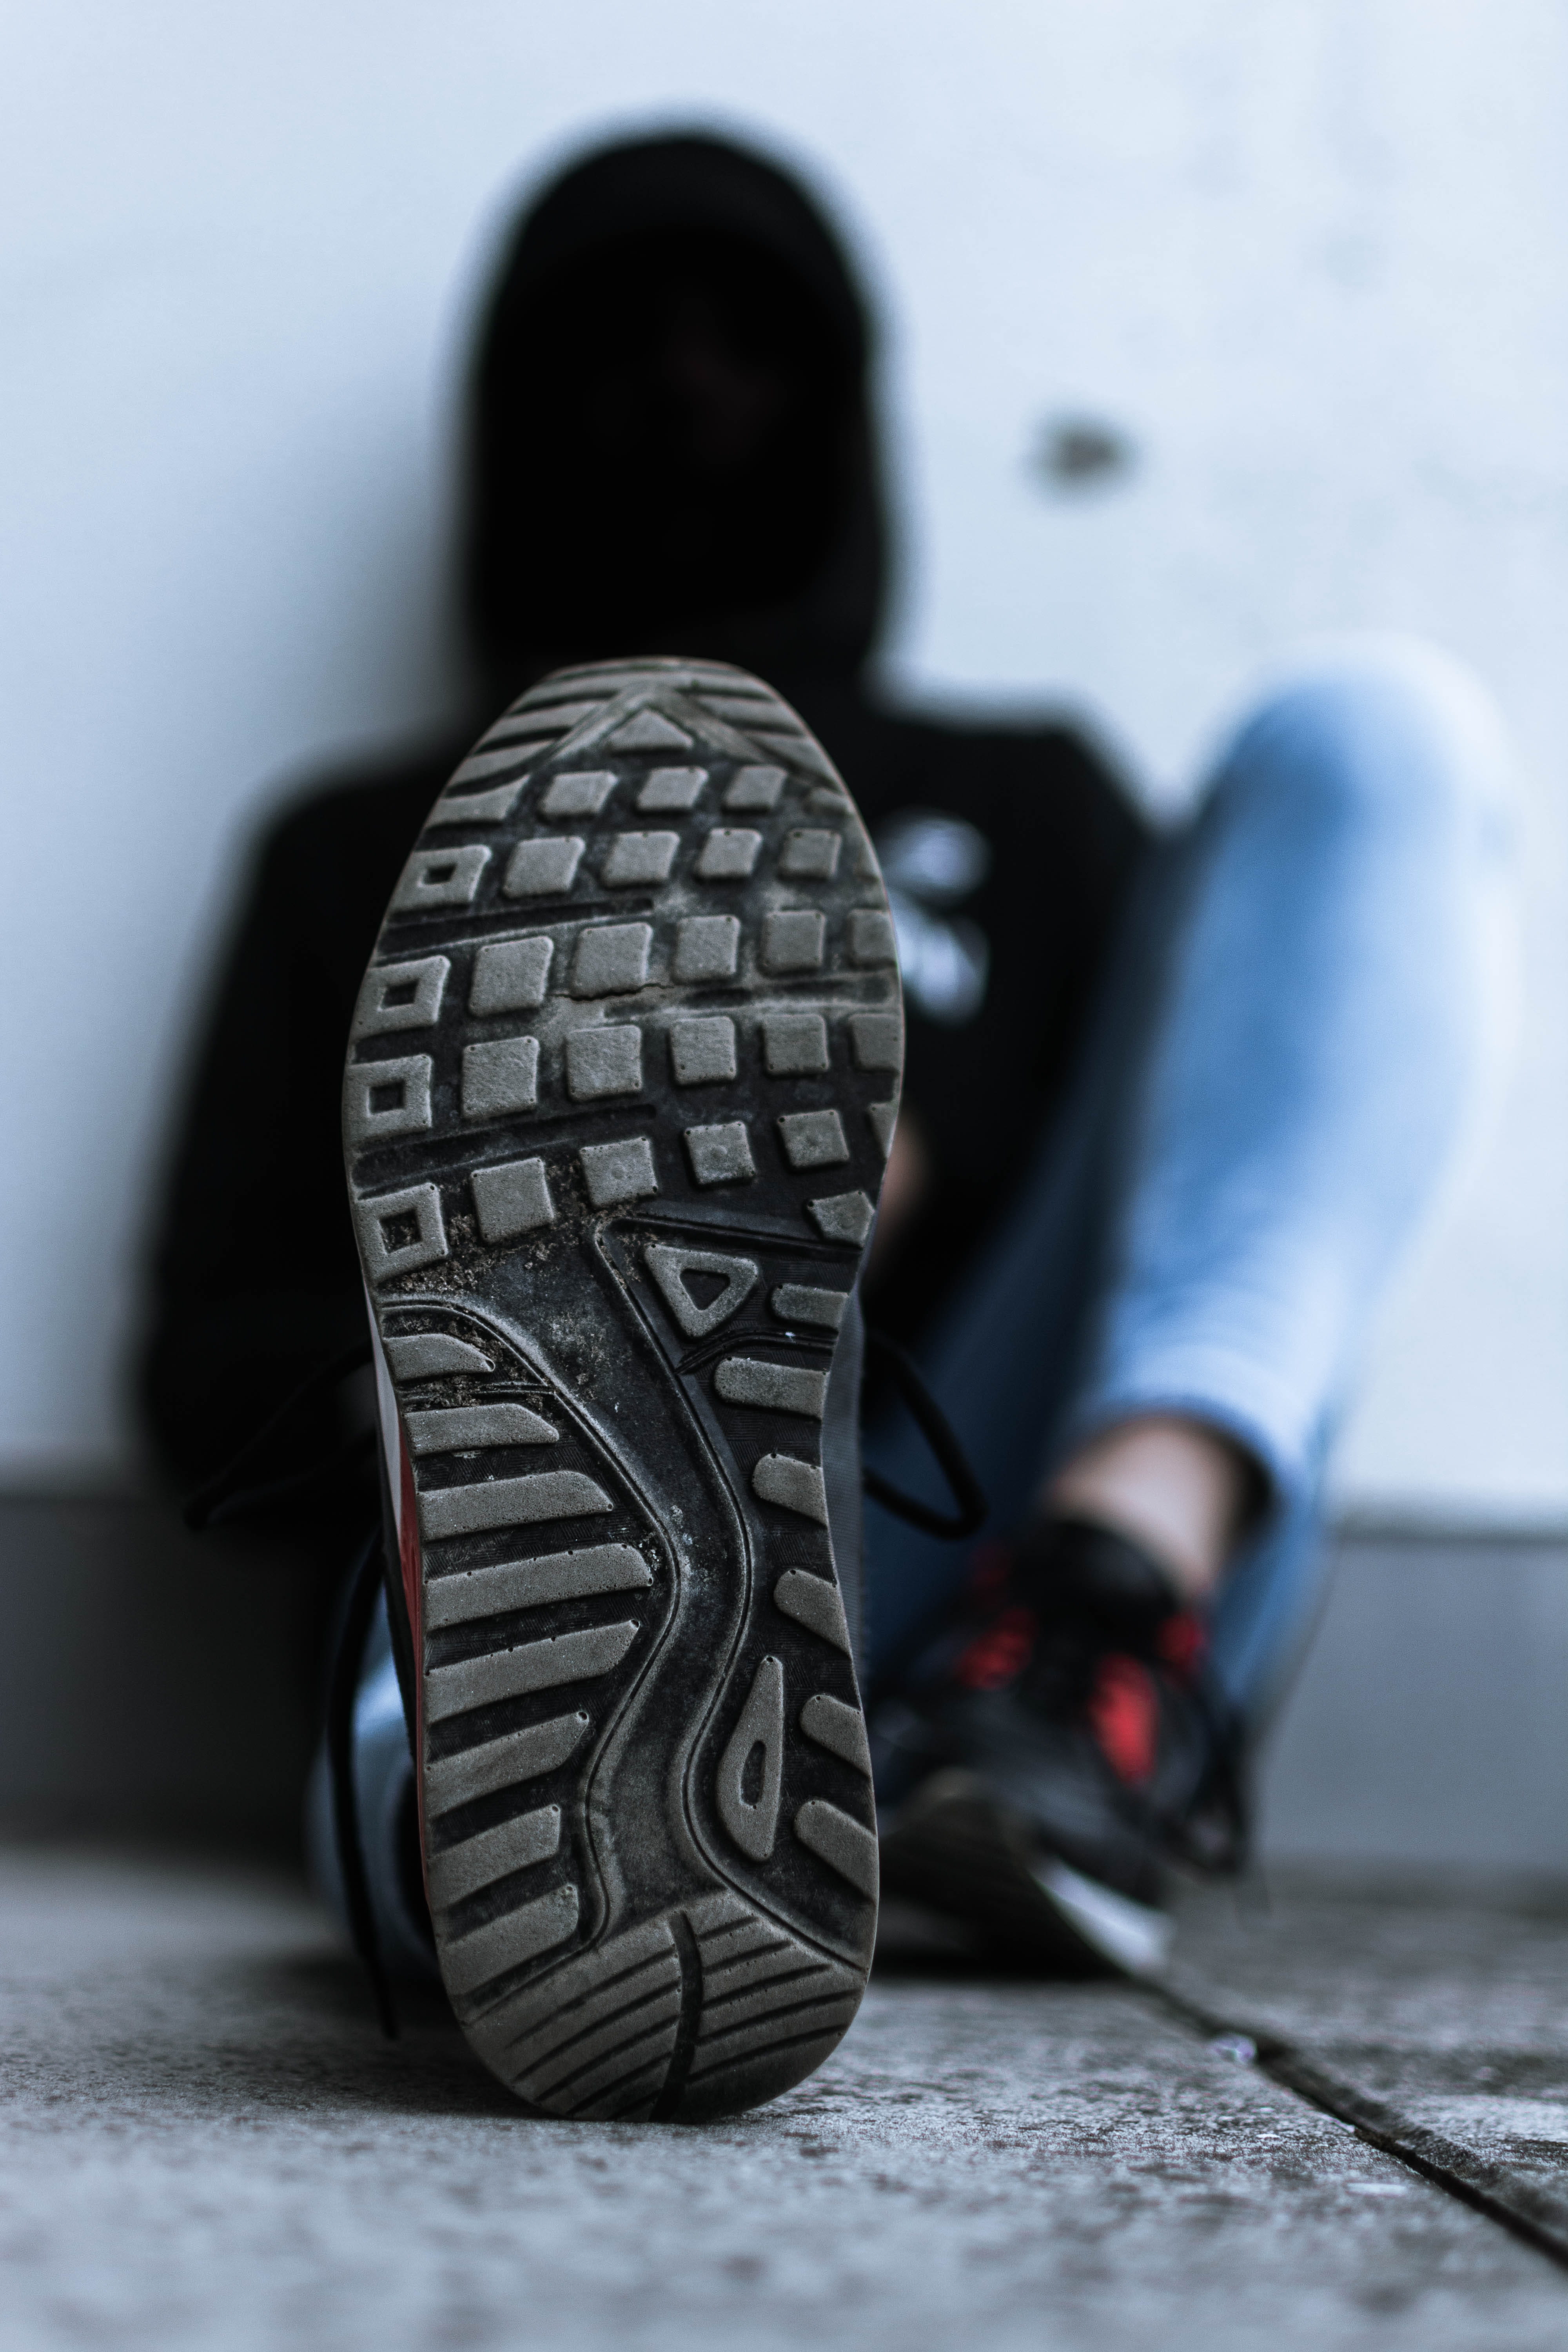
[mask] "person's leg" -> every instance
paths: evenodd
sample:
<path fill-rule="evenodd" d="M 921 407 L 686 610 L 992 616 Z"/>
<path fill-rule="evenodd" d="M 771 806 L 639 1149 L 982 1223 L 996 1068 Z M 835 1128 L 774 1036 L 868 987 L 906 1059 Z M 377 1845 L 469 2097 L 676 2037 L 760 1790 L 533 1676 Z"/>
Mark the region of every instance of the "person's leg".
<path fill-rule="evenodd" d="M 435 1979 L 437 1973 L 419 1878 L 418 1837 L 412 1817 L 416 1797 L 412 1753 L 394 1656 L 385 1601 L 377 1599 L 359 1672 L 353 1718 L 354 1792 L 361 1853 L 379 1955 L 389 1975 Z M 312 1764 L 304 1808 L 307 1874 L 349 1938 L 349 1909 L 339 1848 L 327 1740 L 323 1737 Z"/>
<path fill-rule="evenodd" d="M 1109 1432 L 1170 1416 L 1232 1443 L 1260 1472 L 1268 1501 L 1216 1605 L 1214 1658 L 1230 1694 L 1252 1714 L 1269 1696 L 1311 1609 L 1314 1503 L 1328 1424 L 1373 1307 L 1468 1131 L 1496 1054 L 1508 965 L 1506 748 L 1487 698 L 1458 667 L 1420 647 L 1369 646 L 1327 659 L 1271 696 L 1230 744 L 1194 823 L 1156 857 L 1075 1100 L 953 1313 L 924 1353 L 923 1368 L 987 1486 L 996 1531 L 1015 1524 L 1043 1498 L 1042 1473 L 1062 1482 Z M 873 1511 L 868 1542 L 873 1665 L 883 1664 L 965 1570 L 963 1552 L 907 1533 Z M 913 1440 L 879 1432 L 870 1457 L 896 1483 L 916 1475 Z"/>
<path fill-rule="evenodd" d="M 1163 1013 L 1127 1133 L 1127 1179 L 1091 1353 L 1057 1445 L 1060 1462 L 1100 1433 L 1152 1413 L 1182 1413 L 1232 1438 L 1265 1473 L 1269 1496 L 1256 1536 L 1220 1595 L 1213 1622 L 1215 1666 L 1248 1713 L 1264 1701 L 1300 1627 L 1287 1592 L 1309 1593 L 1300 1565 L 1331 1421 L 1388 1280 L 1442 1189 L 1500 1058 L 1510 979 L 1509 751 L 1491 705 L 1462 668 L 1421 646 L 1370 646 L 1327 660 L 1274 695 L 1236 737 L 1190 837 Z"/>

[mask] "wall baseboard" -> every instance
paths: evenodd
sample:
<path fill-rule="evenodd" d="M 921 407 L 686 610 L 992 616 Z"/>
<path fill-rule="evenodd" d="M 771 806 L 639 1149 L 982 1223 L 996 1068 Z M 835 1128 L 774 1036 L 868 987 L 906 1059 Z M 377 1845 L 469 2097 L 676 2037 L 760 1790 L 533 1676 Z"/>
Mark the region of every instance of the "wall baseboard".
<path fill-rule="evenodd" d="M 0 1655 L 0 1819 L 41 1832 L 211 1840 L 278 1853 L 293 1849 L 316 1708 L 317 1660 L 331 1591 L 310 1564 L 264 1547 L 190 1536 L 166 1499 L 110 1489 L 0 1493 L 0 1571 L 7 1638 Z M 1260 1851 L 1267 1863 L 1356 1872 L 1568 1880 L 1568 1531 L 1349 1520 L 1331 1537 L 1334 1570 L 1320 1628 L 1262 1759 L 1259 1790 Z"/>

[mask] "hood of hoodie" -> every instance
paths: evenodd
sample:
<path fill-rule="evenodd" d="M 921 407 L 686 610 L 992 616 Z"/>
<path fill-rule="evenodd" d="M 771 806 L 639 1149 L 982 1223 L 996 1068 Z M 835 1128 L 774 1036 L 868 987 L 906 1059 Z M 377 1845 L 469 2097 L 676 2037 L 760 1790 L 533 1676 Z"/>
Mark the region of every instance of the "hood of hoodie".
<path fill-rule="evenodd" d="M 505 697 L 563 661 L 666 652 L 734 660 L 784 687 L 854 677 L 876 642 L 885 591 L 886 529 L 867 383 L 872 337 L 864 297 L 832 227 L 795 179 L 758 155 L 714 137 L 681 135 L 612 145 L 568 169 L 528 209 L 510 236 L 482 324 L 470 390 L 463 562 L 467 625 L 489 694 Z"/>

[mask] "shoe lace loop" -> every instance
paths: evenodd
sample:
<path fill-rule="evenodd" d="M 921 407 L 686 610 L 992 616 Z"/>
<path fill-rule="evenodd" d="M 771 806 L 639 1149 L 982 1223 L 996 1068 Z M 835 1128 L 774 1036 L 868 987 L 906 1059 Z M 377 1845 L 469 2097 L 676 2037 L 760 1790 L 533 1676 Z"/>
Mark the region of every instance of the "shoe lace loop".
<path fill-rule="evenodd" d="M 1192 1803 L 1163 1822 L 1173 1853 L 1187 1866 L 1209 1877 L 1240 1877 L 1250 1867 L 1253 1827 L 1246 1771 L 1245 1727 L 1241 1716 L 1224 1691 L 1206 1661 L 1200 1661 L 1188 1680 L 1189 1690 L 1205 1725 L 1209 1760 L 1204 1782 Z"/>
<path fill-rule="evenodd" d="M 371 1361 L 370 1341 L 366 1338 L 357 1340 L 307 1375 L 267 1420 L 213 1475 L 186 1497 L 182 1510 L 185 1526 L 197 1532 L 252 1517 L 277 1502 L 306 1494 L 338 1478 L 346 1467 L 366 1457 L 377 1441 L 373 1428 L 359 1432 L 323 1458 L 258 1483 L 243 1484 L 243 1474 L 254 1464 L 262 1462 L 303 1404 L 346 1379 Z"/>
<path fill-rule="evenodd" d="M 881 1507 L 923 1532 L 958 1541 L 976 1534 L 988 1517 L 989 1504 L 961 1444 L 909 1355 L 884 1332 L 867 1328 L 866 1352 L 885 1369 L 946 1480 L 956 1508 L 948 1515 L 894 1486 L 871 1467 L 863 1469 L 863 1491 Z"/>

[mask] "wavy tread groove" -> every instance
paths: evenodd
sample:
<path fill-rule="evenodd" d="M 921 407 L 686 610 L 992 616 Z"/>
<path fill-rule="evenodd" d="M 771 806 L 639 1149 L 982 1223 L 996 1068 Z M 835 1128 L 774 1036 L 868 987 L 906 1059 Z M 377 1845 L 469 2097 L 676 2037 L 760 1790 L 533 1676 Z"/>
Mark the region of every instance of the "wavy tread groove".
<path fill-rule="evenodd" d="M 773 691 L 722 663 L 577 664 L 521 696 L 461 764 L 407 864 L 362 993 L 344 1084 L 351 1184 L 377 1326 L 394 1503 L 415 1513 L 424 1553 L 414 1619 L 427 1866 L 443 1971 L 475 2051 L 526 2100 L 556 2115 L 706 2119 L 786 2090 L 837 2041 L 857 2009 L 870 1953 L 862 1825 L 829 1796 L 866 1813 L 850 1635 L 836 1578 L 820 1442 L 834 1352 L 883 1173 L 873 1108 L 893 1116 L 901 1029 L 890 927 L 868 838 L 823 752 Z M 527 1724 L 572 1683 L 583 1706 Z M 639 1387 L 650 1340 L 671 1382 Z"/>

